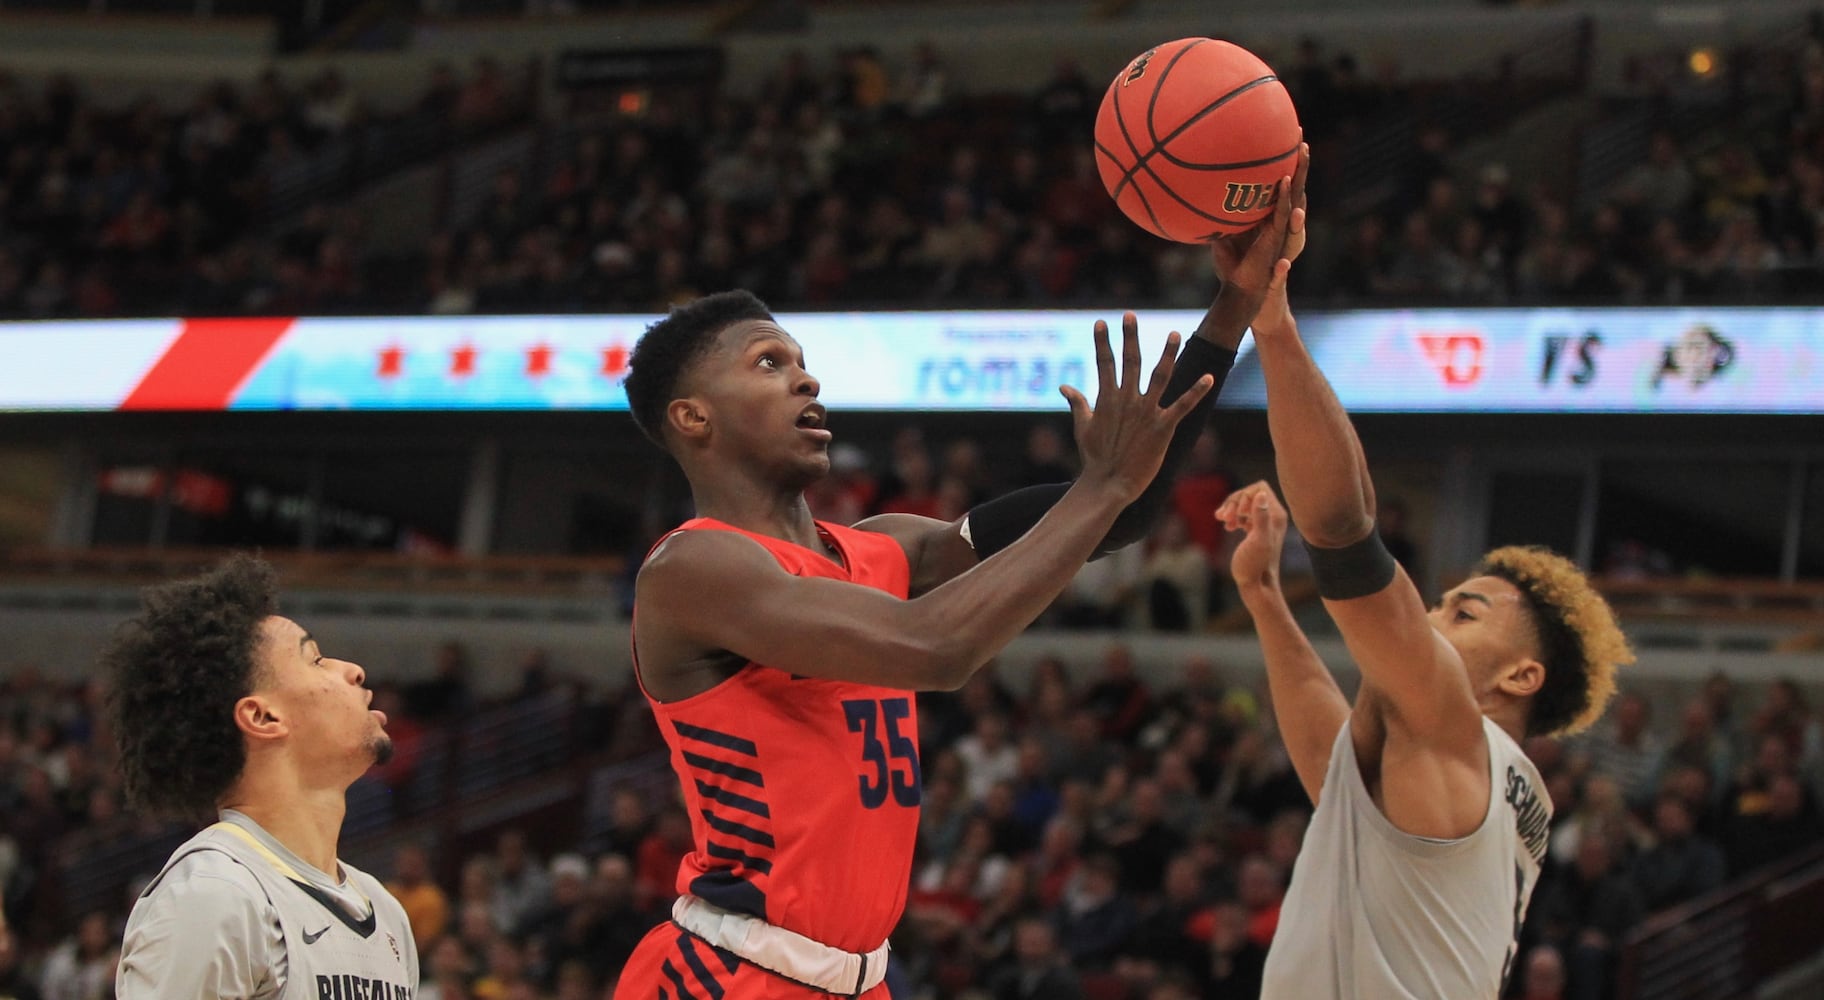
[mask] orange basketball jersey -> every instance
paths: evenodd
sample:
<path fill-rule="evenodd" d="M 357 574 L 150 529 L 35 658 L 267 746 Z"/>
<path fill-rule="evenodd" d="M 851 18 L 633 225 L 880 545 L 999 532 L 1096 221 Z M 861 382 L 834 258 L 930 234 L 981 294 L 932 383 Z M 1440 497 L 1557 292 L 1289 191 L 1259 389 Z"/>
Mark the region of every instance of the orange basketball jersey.
<path fill-rule="evenodd" d="M 919 815 L 921 784 L 915 695 L 911 691 L 799 676 L 751 661 L 711 690 L 668 704 L 648 698 L 669 749 L 693 828 L 694 848 L 681 862 L 675 888 L 731 911 L 746 913 L 844 951 L 863 954 L 877 947 L 897 923 L 906 901 Z M 741 961 L 667 923 L 650 933 L 629 961 L 616 992 L 618 997 L 704 997 L 719 1000 L 825 996 L 821 991 L 787 981 Z M 765 547 L 791 574 L 849 581 L 906 598 L 910 569 L 900 544 L 885 535 L 818 522 L 819 532 L 841 554 L 841 563 L 822 553 L 700 517 L 676 529 L 734 531 Z M 872 1000 L 887 998 L 885 984 L 863 995 Z"/>

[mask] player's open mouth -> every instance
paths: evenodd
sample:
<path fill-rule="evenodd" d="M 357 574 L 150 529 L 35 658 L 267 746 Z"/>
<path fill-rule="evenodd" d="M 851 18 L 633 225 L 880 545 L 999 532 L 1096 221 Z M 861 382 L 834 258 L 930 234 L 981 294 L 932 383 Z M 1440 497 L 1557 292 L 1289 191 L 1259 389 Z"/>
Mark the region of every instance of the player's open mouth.
<path fill-rule="evenodd" d="M 388 720 L 386 714 L 382 711 L 375 709 L 370 710 L 371 714 L 377 717 L 379 724 L 383 727 L 387 724 Z"/>
<path fill-rule="evenodd" d="M 797 428 L 820 441 L 827 441 L 832 440 L 833 434 L 823 426 L 827 414 L 825 408 L 820 404 L 813 403 L 802 411 L 796 423 Z"/>

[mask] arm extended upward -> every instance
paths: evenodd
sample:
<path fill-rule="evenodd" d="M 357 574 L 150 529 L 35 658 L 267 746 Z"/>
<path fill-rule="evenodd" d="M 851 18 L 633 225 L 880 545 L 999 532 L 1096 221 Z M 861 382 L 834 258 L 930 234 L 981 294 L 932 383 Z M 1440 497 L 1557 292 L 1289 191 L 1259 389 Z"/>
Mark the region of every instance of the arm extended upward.
<path fill-rule="evenodd" d="M 1168 407 L 1157 402 L 1171 376 L 1178 338 L 1172 336 L 1143 393 L 1137 337 L 1130 328 L 1123 340 L 1123 380 L 1117 386 L 1106 326 L 1097 324 L 1098 386 L 1095 410 L 1075 389 L 1066 388 L 1084 458 L 1084 473 L 1036 527 L 1002 551 L 948 583 L 906 602 L 874 589 L 840 581 L 792 576 L 751 540 L 721 532 L 688 532 L 671 538 L 642 568 L 637 585 L 638 651 L 643 674 L 662 673 L 723 652 L 805 676 L 829 677 L 910 689 L 955 688 L 1043 612 L 1087 559 L 1118 514 L 1153 478 L 1176 424 L 1211 390 L 1210 380 L 1200 380 Z"/>

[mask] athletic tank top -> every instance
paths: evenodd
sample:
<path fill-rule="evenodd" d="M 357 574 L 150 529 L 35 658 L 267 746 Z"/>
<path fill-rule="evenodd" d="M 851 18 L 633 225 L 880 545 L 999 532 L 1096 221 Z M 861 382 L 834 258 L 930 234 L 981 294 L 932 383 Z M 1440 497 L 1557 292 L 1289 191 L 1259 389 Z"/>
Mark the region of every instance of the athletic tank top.
<path fill-rule="evenodd" d="M 1473 834 L 1450 841 L 1403 833 L 1379 810 L 1362 779 L 1347 722 L 1338 733 L 1318 806 L 1298 858 L 1266 964 L 1262 1000 L 1495 1000 L 1515 960 L 1515 944 L 1547 845 L 1552 806 L 1537 770 L 1512 738 L 1485 717 L 1483 726 L 1489 751 L 1491 786 L 1485 821 Z"/>
<path fill-rule="evenodd" d="M 411 1000 L 420 984 L 417 946 L 402 906 L 374 878 L 342 862 L 343 883 L 303 863 L 246 816 L 231 811 L 179 847 L 136 901 L 125 929 L 117 992 L 128 1000 L 195 995 L 269 998 L 283 1000 Z"/>
<path fill-rule="evenodd" d="M 922 797 L 915 692 L 797 675 L 750 661 L 735 674 L 707 691 L 672 703 L 648 699 L 667 744 L 692 825 L 694 848 L 681 862 L 676 889 L 849 952 L 868 952 L 884 941 L 903 913 Z M 817 522 L 818 531 L 841 555 L 841 562 L 791 543 L 734 528 L 720 521 L 698 517 L 675 530 L 730 530 L 764 547 L 788 573 L 848 581 L 906 599 L 909 585 L 909 564 L 899 544 L 886 535 Z"/>

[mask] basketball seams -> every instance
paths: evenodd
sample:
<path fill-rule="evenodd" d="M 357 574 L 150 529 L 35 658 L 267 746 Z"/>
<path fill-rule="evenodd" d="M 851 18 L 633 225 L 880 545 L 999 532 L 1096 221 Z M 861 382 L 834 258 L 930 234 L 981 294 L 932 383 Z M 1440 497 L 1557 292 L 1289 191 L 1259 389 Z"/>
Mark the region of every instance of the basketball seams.
<path fill-rule="evenodd" d="M 1133 192 L 1151 220 L 1154 234 L 1167 239 L 1164 227 L 1143 191 L 1142 192 L 1136 183 L 1133 187 Z M 1119 160 L 1112 151 L 1103 146 L 1100 140 L 1095 140 L 1095 147 L 1099 152 L 1107 156 L 1119 166 Z M 1120 202 L 1118 195 L 1115 200 L 1118 206 Z"/>
<path fill-rule="evenodd" d="M 1116 117 L 1117 130 L 1139 162 L 1145 162 L 1127 129 L 1119 93 L 1117 91 L 1112 102 Z M 1153 225 L 1154 232 L 1162 238 L 1169 238 L 1166 234 L 1166 230 L 1143 192 L 1136 187 L 1135 192 Z M 1120 202 L 1120 194 L 1127 186 L 1132 177 L 1132 171 L 1127 171 L 1124 175 L 1123 180 L 1110 192 L 1118 206 Z M 1120 162 L 1112 151 L 1104 150 L 1118 166 Z"/>
<path fill-rule="evenodd" d="M 1199 39 L 1180 49 L 1162 69 L 1151 90 L 1144 123 L 1147 135 L 1155 150 L 1160 149 L 1169 138 L 1163 140 L 1158 136 L 1155 123 L 1157 104 L 1171 72 L 1185 56 L 1208 39 Z"/>
<path fill-rule="evenodd" d="M 1119 195 L 1140 171 L 1145 171 L 1168 196 L 1201 218 L 1223 224 L 1251 226 L 1255 222 L 1239 223 L 1200 210 L 1177 194 L 1149 164 L 1154 156 L 1162 156 L 1177 166 L 1208 170 L 1235 169 L 1233 165 L 1208 165 L 1200 167 L 1180 161 L 1166 152 L 1165 146 L 1196 124 L 1240 96 L 1266 84 L 1279 81 L 1277 76 L 1270 74 L 1237 86 L 1189 117 L 1161 140 L 1154 134 L 1151 121 L 1154 105 L 1170 71 L 1184 52 L 1194 48 L 1195 44 L 1187 46 L 1168 63 L 1155 84 L 1147 115 L 1147 132 L 1155 145 L 1143 156 L 1128 132 L 1118 92 L 1113 102 L 1118 128 L 1136 158 L 1133 166 L 1124 170 L 1123 177 L 1110 194 L 1119 202 Z M 1161 236 L 1166 232 L 1143 192 L 1140 199 Z M 1266 165 L 1296 152 L 1296 145 L 1291 151 L 1253 163 L 1243 163 L 1241 167 Z M 1106 152 L 1119 166 L 1119 159 L 1110 151 Z"/>
<path fill-rule="evenodd" d="M 1245 79 L 1178 122 L 1161 137 L 1158 111 L 1164 106 L 1177 117 L 1199 88 L 1195 83 L 1181 92 L 1162 96 L 1171 76 L 1188 52 L 1213 39 L 1184 39 L 1161 65 L 1155 48 L 1141 58 L 1153 58 L 1157 75 L 1148 81 L 1150 92 L 1142 105 L 1133 109 L 1142 120 L 1150 148 L 1143 154 L 1129 125 L 1122 84 L 1133 63 L 1112 81 L 1105 93 L 1105 124 L 1098 126 L 1093 145 L 1098 161 L 1103 156 L 1114 170 L 1101 169 L 1110 194 L 1134 222 L 1167 239 L 1182 242 L 1204 242 L 1258 225 L 1258 215 L 1243 222 L 1211 201 L 1209 212 L 1172 187 L 1188 185 L 1186 193 L 1201 197 L 1210 183 L 1186 174 L 1232 171 L 1247 179 L 1243 186 L 1297 155 L 1299 142 L 1282 152 L 1254 159 L 1217 163 L 1191 161 L 1172 153 L 1168 146 L 1244 95 L 1282 81 L 1256 58 L 1224 72 L 1231 80 L 1239 74 Z M 1265 104 L 1245 100 L 1236 107 L 1239 118 L 1284 124 L 1274 107 L 1285 99 L 1283 91 L 1268 90 Z M 1221 133 L 1210 133 L 1208 126 L 1192 138 L 1208 152 L 1241 152 Z M 1205 59 L 1193 60 L 1193 76 L 1201 76 L 1201 65 L 1232 65 L 1226 42 L 1205 53 Z M 1124 203 L 1129 186 L 1145 216 Z M 1132 166 L 1126 165 L 1116 149 L 1126 147 Z M 1110 125 L 1120 133 L 1120 141 L 1106 134 Z M 1263 74 L 1246 80 L 1249 71 Z M 1233 46 L 1245 57 L 1252 54 Z"/>
<path fill-rule="evenodd" d="M 1289 149 L 1278 154 L 1255 160 L 1212 164 L 1202 164 L 1179 160 L 1166 151 L 1160 150 L 1160 156 L 1173 166 L 1183 169 L 1199 171 L 1237 170 L 1269 165 L 1292 156 L 1297 153 L 1302 141 Z"/>

